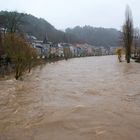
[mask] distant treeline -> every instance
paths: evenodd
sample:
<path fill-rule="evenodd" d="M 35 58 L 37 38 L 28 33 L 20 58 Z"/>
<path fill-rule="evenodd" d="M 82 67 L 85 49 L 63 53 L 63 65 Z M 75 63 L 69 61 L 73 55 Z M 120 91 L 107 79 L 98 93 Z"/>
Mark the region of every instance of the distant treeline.
<path fill-rule="evenodd" d="M 68 28 L 67 28 L 65 32 L 58 30 L 48 22 L 45 20 L 44 19 L 35 17 L 29 14 L 15 12 L 1 11 L 0 14 L 0 27 L 8 28 L 9 30 L 8 26 L 10 26 L 10 24 L 8 20 L 12 14 L 16 13 L 16 14 L 18 18 L 14 20 L 18 20 L 17 25 L 18 23 L 18 28 L 16 29 L 18 32 L 22 32 L 27 33 L 36 37 L 41 40 L 43 40 L 46 36 L 47 35 L 49 41 L 57 43 L 59 42 L 72 43 L 87 43 L 96 46 L 117 46 L 119 42 L 120 32 L 115 29 L 98 28 L 94 28 L 90 26 L 79 27 L 79 26 L 76 27 L 72 29 Z"/>
<path fill-rule="evenodd" d="M 81 26 L 76 26 L 76 27 L 72 29 L 68 28 L 66 29 L 66 33 L 70 34 L 74 36 L 76 36 L 77 39 L 83 41 L 81 42 L 86 43 L 97 46 L 102 46 L 106 47 L 111 46 L 118 46 L 120 42 L 121 32 L 115 29 L 100 28 L 96 28 L 89 26 L 79 27 Z"/>

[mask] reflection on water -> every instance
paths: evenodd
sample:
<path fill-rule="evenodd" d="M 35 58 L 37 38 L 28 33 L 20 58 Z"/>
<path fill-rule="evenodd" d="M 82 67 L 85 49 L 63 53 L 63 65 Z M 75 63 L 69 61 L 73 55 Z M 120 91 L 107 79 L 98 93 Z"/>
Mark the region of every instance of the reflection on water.
<path fill-rule="evenodd" d="M 10 80 L 0 81 L 0 140 L 94 140 L 139 140 L 140 136 L 140 77 L 140 64 L 135 63 L 133 62 L 129 64 L 124 63 L 118 63 L 115 56 L 109 56 L 105 57 L 100 57 L 78 58 L 65 61 L 61 61 L 54 63 L 49 63 L 42 68 L 38 67 L 29 75 L 27 75 L 23 81 Z"/>

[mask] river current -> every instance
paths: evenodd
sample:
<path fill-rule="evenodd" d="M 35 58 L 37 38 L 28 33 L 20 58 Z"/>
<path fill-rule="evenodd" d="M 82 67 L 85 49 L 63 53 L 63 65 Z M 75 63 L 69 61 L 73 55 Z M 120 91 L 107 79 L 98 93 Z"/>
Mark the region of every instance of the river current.
<path fill-rule="evenodd" d="M 31 73 L 26 75 L 22 81 L 17 81 L 13 78 L 6 80 L 0 80 L 0 140 L 139 140 L 140 138 L 140 64 L 133 62 L 129 64 L 125 62 L 119 63 L 116 56 L 104 56 L 102 57 L 96 57 L 76 58 L 65 61 L 64 60 L 53 63 L 49 63 L 43 66 L 35 68 Z"/>

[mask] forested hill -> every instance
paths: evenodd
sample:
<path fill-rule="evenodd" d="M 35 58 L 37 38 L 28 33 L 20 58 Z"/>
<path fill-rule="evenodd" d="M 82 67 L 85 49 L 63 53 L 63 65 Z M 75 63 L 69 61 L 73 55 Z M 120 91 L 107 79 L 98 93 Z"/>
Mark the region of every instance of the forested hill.
<path fill-rule="evenodd" d="M 14 12 L 1 11 L 0 14 L 0 27 L 9 28 L 11 25 L 13 21 L 17 22 L 17 30 L 21 32 L 27 33 L 36 37 L 39 39 L 43 40 L 47 34 L 49 42 L 50 41 L 55 42 L 59 42 L 78 43 L 86 43 L 97 46 L 114 46 L 118 45 L 118 41 L 120 34 L 120 32 L 114 29 L 96 28 L 89 26 L 80 27 L 78 26 L 72 29 L 68 28 L 65 32 L 58 30 L 48 22 L 44 19 L 35 17 L 35 16 L 29 14 Z"/>
<path fill-rule="evenodd" d="M 47 32 L 48 39 L 51 41 L 56 42 L 63 41 L 64 35 L 65 35 L 64 32 L 57 30 L 51 24 L 45 20 L 41 18 L 38 18 L 32 15 L 23 13 L 13 12 L 1 11 L 0 14 L 0 27 L 2 27 L 9 28 L 10 24 L 13 24 L 10 22 L 14 22 L 11 20 L 18 20 L 18 26 L 17 30 L 21 32 L 27 33 L 36 37 L 39 39 L 43 40 L 45 37 Z"/>
<path fill-rule="evenodd" d="M 66 31 L 66 33 L 68 33 L 77 37 L 78 40 L 83 40 L 81 41 L 85 42 L 89 44 L 92 44 L 96 46 L 114 46 L 119 45 L 119 39 L 121 35 L 121 32 L 115 29 L 109 28 L 96 28 L 89 26 L 79 27 L 81 26 L 76 26 L 75 28 L 71 29 L 72 28 L 67 28 Z"/>

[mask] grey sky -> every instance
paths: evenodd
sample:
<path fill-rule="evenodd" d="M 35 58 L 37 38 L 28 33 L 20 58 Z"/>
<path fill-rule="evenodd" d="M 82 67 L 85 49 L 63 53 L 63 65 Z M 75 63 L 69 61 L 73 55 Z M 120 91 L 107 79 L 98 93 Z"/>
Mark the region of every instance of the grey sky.
<path fill-rule="evenodd" d="M 68 27 L 73 27 L 77 25 L 83 26 L 85 25 L 89 25 L 97 27 L 101 27 L 114 28 L 121 29 L 121 27 L 124 21 L 124 14 L 126 5 L 128 4 L 132 10 L 134 24 L 136 27 L 140 27 L 140 19 L 139 15 L 140 11 L 139 5 L 140 7 L 140 0 L 0 0 L 0 10 L 16 10 L 20 12 L 24 12 L 32 14 L 35 16 L 44 18 L 58 29 L 64 29 Z"/>

